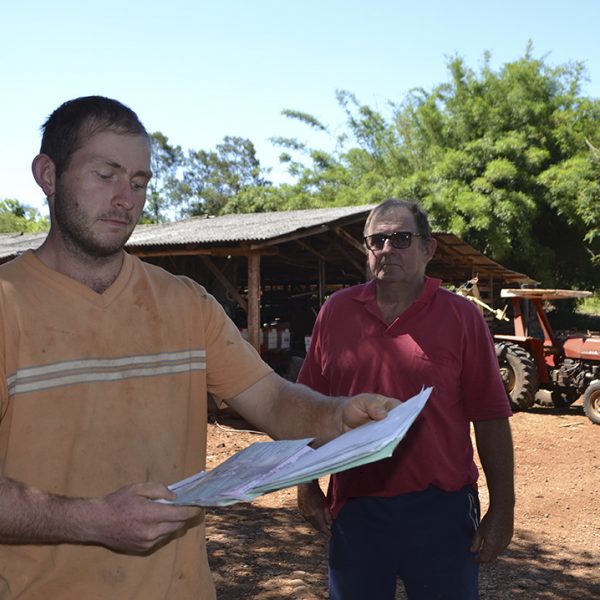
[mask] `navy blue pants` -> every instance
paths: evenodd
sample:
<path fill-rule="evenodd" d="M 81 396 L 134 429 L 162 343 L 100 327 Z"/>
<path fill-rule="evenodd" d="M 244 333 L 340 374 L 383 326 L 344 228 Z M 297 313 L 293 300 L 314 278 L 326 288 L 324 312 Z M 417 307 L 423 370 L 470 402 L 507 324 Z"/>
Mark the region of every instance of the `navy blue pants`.
<path fill-rule="evenodd" d="M 390 498 L 378 497 L 364 497 L 349 500 L 333 523 L 329 551 L 329 583 L 331 600 L 394 600 L 398 577 L 403 581 L 409 600 L 475 600 L 479 598 L 478 584 L 479 566 L 469 548 L 479 520 L 479 503 L 477 493 L 471 485 L 456 492 L 445 492 L 431 485 L 427 490 Z"/>

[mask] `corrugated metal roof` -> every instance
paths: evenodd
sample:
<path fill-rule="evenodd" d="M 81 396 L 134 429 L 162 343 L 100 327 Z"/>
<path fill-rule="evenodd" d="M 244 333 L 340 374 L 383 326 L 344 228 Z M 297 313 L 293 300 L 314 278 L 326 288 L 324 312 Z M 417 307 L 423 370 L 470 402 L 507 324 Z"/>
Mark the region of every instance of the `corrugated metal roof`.
<path fill-rule="evenodd" d="M 328 231 L 337 220 L 354 227 L 358 224 L 358 242 L 362 233 L 362 223 L 373 205 L 259 213 L 234 214 L 212 217 L 201 217 L 170 223 L 137 226 L 127 244 L 134 253 L 145 248 L 169 247 L 167 253 L 178 246 L 208 246 L 226 244 L 232 245 L 253 242 L 262 245 L 271 241 L 286 241 L 286 236 L 302 237 L 302 231 L 306 229 L 306 236 Z M 452 234 L 433 232 L 439 244 L 432 266 L 440 260 L 446 268 L 454 263 L 461 265 L 470 264 L 475 270 L 481 269 L 494 274 L 507 281 L 533 281 L 526 275 L 509 270 L 485 256 Z M 39 247 L 45 238 L 47 233 L 0 234 L 0 264 L 27 250 Z"/>
<path fill-rule="evenodd" d="M 484 255 L 455 235 L 442 232 L 433 232 L 438 244 L 438 248 L 428 268 L 428 272 L 436 265 L 440 270 L 449 269 L 453 266 L 470 265 L 474 272 L 491 274 L 506 282 L 538 283 L 527 275 L 507 268 Z M 440 272 L 440 278 L 446 279 Z"/>
<path fill-rule="evenodd" d="M 197 217 L 172 223 L 145 225 L 138 225 L 127 243 L 127 247 L 199 244 L 244 242 L 269 240 L 306 229 L 322 226 L 343 218 L 368 212 L 372 207 L 371 205 L 288 211 L 240 214 L 232 214 L 214 217 Z M 5 261 L 27 250 L 39 247 L 45 238 L 47 233 L 11 233 L 0 235 L 0 260 Z"/>
<path fill-rule="evenodd" d="M 199 217 L 172 223 L 155 225 L 138 225 L 127 245 L 131 246 L 152 245 L 198 244 L 242 242 L 269 240 L 292 233 L 328 224 L 343 218 L 368 212 L 372 207 L 371 205 L 358 206 L 242 214 L 238 213 L 214 217 Z"/>
<path fill-rule="evenodd" d="M 36 248 L 40 246 L 48 234 L 43 232 L 41 233 L 20 233 L 0 234 L 0 261 L 4 261 L 11 258 L 15 257 L 19 254 L 27 250 Z"/>

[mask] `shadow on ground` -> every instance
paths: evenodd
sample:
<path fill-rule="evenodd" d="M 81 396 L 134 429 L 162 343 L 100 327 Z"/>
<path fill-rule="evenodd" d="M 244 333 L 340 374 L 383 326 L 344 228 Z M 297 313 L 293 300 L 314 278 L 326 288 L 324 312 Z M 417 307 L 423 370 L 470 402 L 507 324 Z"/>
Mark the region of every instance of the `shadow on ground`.
<path fill-rule="evenodd" d="M 279 598 L 326 599 L 326 545 L 322 538 L 305 526 L 294 508 L 273 509 L 243 504 L 212 512 L 207 515 L 207 543 L 209 558 L 217 587 L 219 600 L 271 600 Z M 495 564 L 483 567 L 481 575 L 481 600 L 511 599 L 572 600 L 593 600 L 600 599 L 599 558 L 587 552 L 576 553 L 541 542 L 525 530 L 518 530 L 508 551 Z M 406 598 L 399 589 L 397 599 Z"/>
<path fill-rule="evenodd" d="M 326 544 L 322 537 L 305 525 L 295 509 L 287 508 L 272 509 L 246 504 L 240 504 L 206 513 L 208 555 L 216 586 L 219 600 L 242 600 L 249 597 L 259 600 L 294 597 L 311 598 L 326 598 Z M 299 588 L 306 588 L 303 595 L 292 595 L 292 591 Z"/>
<path fill-rule="evenodd" d="M 518 530 L 512 543 L 505 555 L 494 564 L 483 568 L 481 576 L 481 597 L 490 600 L 497 598 L 571 600 L 590 600 L 600 598 L 600 585 L 598 557 L 589 552 L 569 552 L 563 548 L 542 543 L 532 534 L 524 530 Z"/>
<path fill-rule="evenodd" d="M 552 407 L 535 405 L 527 409 L 527 412 L 534 414 L 545 415 L 551 416 L 550 415 L 567 417 L 572 416 L 585 416 L 581 399 L 577 399 L 575 403 L 564 407 Z"/>

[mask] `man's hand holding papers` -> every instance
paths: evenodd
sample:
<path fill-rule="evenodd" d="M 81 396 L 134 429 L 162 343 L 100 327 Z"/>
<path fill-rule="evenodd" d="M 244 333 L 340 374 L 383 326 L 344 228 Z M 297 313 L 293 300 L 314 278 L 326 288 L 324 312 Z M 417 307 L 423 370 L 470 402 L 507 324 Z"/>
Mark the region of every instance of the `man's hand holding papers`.
<path fill-rule="evenodd" d="M 248 502 L 260 495 L 315 479 L 389 457 L 393 452 L 423 408 L 432 390 L 428 388 L 391 410 L 385 418 L 371 421 L 348 431 L 315 450 L 308 445 L 313 439 L 289 440 L 255 443 L 234 455 L 208 473 L 203 472 L 170 486 L 177 498 L 167 503 L 206 506 L 223 506 L 239 502 Z M 357 421 L 364 420 L 364 415 L 356 415 Z M 350 427 L 353 421 L 346 419 L 345 423 Z"/>

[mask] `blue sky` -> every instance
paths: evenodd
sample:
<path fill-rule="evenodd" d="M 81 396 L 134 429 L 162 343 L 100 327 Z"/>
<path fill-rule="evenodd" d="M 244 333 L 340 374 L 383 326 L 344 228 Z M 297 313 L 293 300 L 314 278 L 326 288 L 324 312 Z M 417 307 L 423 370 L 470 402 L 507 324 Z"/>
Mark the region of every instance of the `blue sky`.
<path fill-rule="evenodd" d="M 83 95 L 100 94 L 115 97 L 135 109 L 149 131 L 160 131 L 185 149 L 211 149 L 228 134 L 251 138 L 263 166 L 273 167 L 272 179 L 282 179 L 277 163 L 278 150 L 268 141 L 271 136 L 293 136 L 327 149 L 330 139 L 311 135 L 307 128 L 280 115 L 288 107 L 314 114 L 335 133 L 342 131 L 344 116 L 335 99 L 336 89 L 350 90 L 361 101 L 387 114 L 388 101 L 400 102 L 412 87 L 432 88 L 448 79 L 447 62 L 452 56 L 461 56 L 471 68 L 479 69 L 485 51 L 491 52 L 494 69 L 521 57 L 531 39 L 535 58 L 543 58 L 551 67 L 578 60 L 586 64 L 589 80 L 583 91 L 590 96 L 600 98 L 600 47 L 597 30 L 600 19 L 600 3 L 595 0 L 500 0 L 413 0 L 276 0 L 170 0 L 166 2 L 131 0 L 97 2 L 33 0 L 7 3 L 0 12 L 0 60 L 2 91 L 0 98 L 0 198 L 14 198 L 45 211 L 45 200 L 30 175 L 30 162 L 39 149 L 41 123 L 64 100 Z"/>

